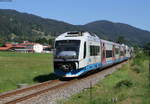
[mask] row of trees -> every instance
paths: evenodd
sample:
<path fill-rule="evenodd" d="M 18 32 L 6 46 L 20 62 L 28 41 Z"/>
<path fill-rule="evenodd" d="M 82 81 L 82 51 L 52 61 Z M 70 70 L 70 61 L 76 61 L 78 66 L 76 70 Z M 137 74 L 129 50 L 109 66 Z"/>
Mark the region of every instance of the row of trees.
<path fill-rule="evenodd" d="M 32 39 L 28 39 L 21 37 L 21 38 L 16 36 L 15 34 L 10 34 L 9 37 L 10 35 L 9 40 L 7 38 L 1 37 L 0 38 L 0 46 L 3 46 L 5 42 L 21 42 L 25 40 L 28 40 L 29 41 L 38 43 L 47 45 L 48 44 L 54 46 L 54 42 L 55 38 L 56 37 L 46 38 L 45 37 L 36 39 L 35 40 L 31 38 Z M 120 44 L 125 44 L 132 45 L 128 43 L 131 43 L 122 36 L 118 36 L 120 37 L 117 37 L 116 41 L 114 41 Z M 144 48 L 146 50 L 150 50 L 150 43 L 145 44 L 142 48 Z M 134 46 L 136 46 L 135 44 Z"/>
<path fill-rule="evenodd" d="M 45 39 L 47 38 L 40 38 L 35 41 L 36 43 L 47 44 L 54 46 L 54 42 L 55 38 Z"/>

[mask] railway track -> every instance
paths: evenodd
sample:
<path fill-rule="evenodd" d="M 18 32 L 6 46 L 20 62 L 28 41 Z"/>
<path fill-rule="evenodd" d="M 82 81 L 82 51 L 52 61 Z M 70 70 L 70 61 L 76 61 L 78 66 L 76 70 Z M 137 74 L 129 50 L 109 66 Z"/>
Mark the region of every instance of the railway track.
<path fill-rule="evenodd" d="M 33 97 L 36 93 L 36 95 L 40 93 L 44 90 L 51 88 L 60 84 L 66 83 L 66 82 L 58 80 L 51 80 L 53 81 L 49 81 L 38 84 L 28 87 L 20 89 L 13 91 L 8 92 L 6 93 L 0 94 L 0 104 L 14 104 L 20 101 L 24 101 L 23 100 Z"/>
<path fill-rule="evenodd" d="M 74 84 L 72 83 L 84 82 L 84 80 L 89 80 L 97 76 L 101 75 L 102 79 L 103 78 L 108 75 L 112 73 L 108 70 L 111 70 L 113 68 L 118 68 L 116 67 L 120 65 L 118 64 L 116 65 L 115 65 L 111 67 L 107 68 L 107 70 L 105 70 L 92 74 L 91 75 L 76 79 L 75 79 L 68 81 L 54 80 L 45 82 L 38 84 L 25 88 L 20 89 L 13 91 L 1 94 L 0 95 L 0 104 L 14 104 L 25 101 L 27 100 L 43 94 L 47 93 L 47 92 L 55 90 L 56 91 L 59 89 L 67 88 L 67 86 L 72 85 Z M 126 62 L 122 62 L 122 64 L 124 63 Z"/>

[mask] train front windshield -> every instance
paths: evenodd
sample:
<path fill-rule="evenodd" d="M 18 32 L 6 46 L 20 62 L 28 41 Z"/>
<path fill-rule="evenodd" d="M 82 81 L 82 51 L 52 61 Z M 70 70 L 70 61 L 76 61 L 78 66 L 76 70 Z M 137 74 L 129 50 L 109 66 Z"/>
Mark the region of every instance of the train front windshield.
<path fill-rule="evenodd" d="M 55 45 L 56 51 L 56 57 L 67 58 L 78 58 L 79 53 L 80 41 L 81 40 L 63 40 L 59 41 L 56 41 Z"/>

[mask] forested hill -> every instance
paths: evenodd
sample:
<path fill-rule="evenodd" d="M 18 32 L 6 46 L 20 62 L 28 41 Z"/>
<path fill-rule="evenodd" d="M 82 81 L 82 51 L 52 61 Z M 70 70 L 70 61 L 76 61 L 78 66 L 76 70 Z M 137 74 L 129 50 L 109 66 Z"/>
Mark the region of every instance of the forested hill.
<path fill-rule="evenodd" d="M 97 21 L 89 23 L 85 25 L 84 26 L 85 29 L 90 31 L 95 32 L 98 34 L 101 34 L 101 36 L 109 40 L 117 40 L 117 38 L 121 36 L 124 37 L 127 42 L 135 43 L 139 44 L 143 44 L 149 42 L 150 42 L 150 32 L 145 30 L 140 29 L 129 25 L 127 24 L 119 23 L 115 23 L 108 21 L 103 20 L 101 21 Z"/>
<path fill-rule="evenodd" d="M 27 40 L 34 41 L 40 38 L 46 38 L 46 39 L 60 34 L 60 33 L 68 31 L 77 30 L 90 31 L 95 33 L 99 36 L 104 39 L 115 41 L 120 37 L 123 36 L 127 43 L 142 44 L 146 43 L 150 41 L 150 33 L 149 31 L 145 31 L 126 24 L 119 23 L 115 23 L 108 21 L 97 21 L 93 22 L 83 25 L 74 25 L 60 21 L 49 19 L 44 18 L 31 14 L 25 13 L 21 13 L 17 11 L 13 10 L 5 9 L 0 9 L 0 43 L 3 39 L 3 41 L 18 41 Z"/>
<path fill-rule="evenodd" d="M 41 37 L 45 35 L 56 35 L 62 32 L 64 32 L 70 30 L 76 30 L 76 26 L 74 26 L 70 24 L 63 22 L 55 20 L 42 18 L 41 17 L 30 14 L 25 13 L 21 13 L 17 11 L 13 10 L 8 10 L 0 9 L 0 36 L 6 38 L 6 36 L 9 41 L 11 37 L 17 40 L 19 38 L 23 40 L 25 39 L 29 40 L 28 39 L 34 40 Z"/>

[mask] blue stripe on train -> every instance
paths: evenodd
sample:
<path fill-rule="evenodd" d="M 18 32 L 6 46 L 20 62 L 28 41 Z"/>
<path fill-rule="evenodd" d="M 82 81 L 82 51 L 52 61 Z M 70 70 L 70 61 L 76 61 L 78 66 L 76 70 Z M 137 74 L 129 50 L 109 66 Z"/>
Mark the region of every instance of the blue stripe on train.
<path fill-rule="evenodd" d="M 94 63 L 96 64 L 91 64 L 79 69 L 72 70 L 69 72 L 65 72 L 61 70 L 58 69 L 57 71 L 57 69 L 53 71 L 58 75 L 61 76 L 72 76 L 70 75 L 75 76 L 79 76 L 84 73 L 90 71 L 101 67 L 103 65 L 100 63 Z"/>
<path fill-rule="evenodd" d="M 65 77 L 70 76 L 79 76 L 89 71 L 99 68 L 106 66 L 111 64 L 120 62 L 129 58 L 126 57 L 124 58 L 122 58 L 115 60 L 112 61 L 112 60 L 106 62 L 106 64 L 99 63 L 91 64 L 79 69 L 72 70 L 69 72 L 65 72 L 61 70 L 58 69 L 54 70 L 55 73 L 60 76 L 65 76 L 63 77 L 67 76 Z"/>

